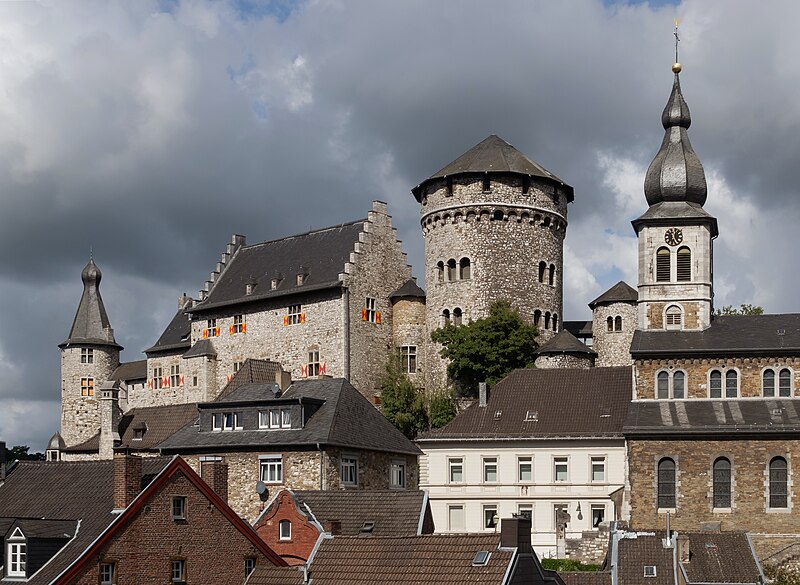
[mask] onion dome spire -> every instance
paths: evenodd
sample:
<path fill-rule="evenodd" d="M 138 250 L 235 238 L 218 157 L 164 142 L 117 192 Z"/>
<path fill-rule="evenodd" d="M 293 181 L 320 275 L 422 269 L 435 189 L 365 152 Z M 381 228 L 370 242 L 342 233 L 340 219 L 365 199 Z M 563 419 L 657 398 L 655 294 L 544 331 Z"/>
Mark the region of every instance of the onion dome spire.
<path fill-rule="evenodd" d="M 679 76 L 683 66 L 677 61 L 677 45 L 678 39 L 676 22 L 676 61 L 672 67 L 675 76 L 671 94 L 662 114 L 662 124 L 665 130 L 665 135 L 659 151 L 651 163 L 646 174 L 644 188 L 647 201 L 650 206 L 666 201 L 681 201 L 703 205 L 707 197 L 707 187 L 703 166 L 692 148 L 687 131 L 691 123 L 690 113 L 681 91 Z"/>
<path fill-rule="evenodd" d="M 102 273 L 91 257 L 81 273 L 81 277 L 83 284 L 83 292 L 68 339 L 59 346 L 63 348 L 69 345 L 77 344 L 109 346 L 121 348 L 115 341 L 114 336 L 99 289 L 99 285 L 102 278 Z"/>

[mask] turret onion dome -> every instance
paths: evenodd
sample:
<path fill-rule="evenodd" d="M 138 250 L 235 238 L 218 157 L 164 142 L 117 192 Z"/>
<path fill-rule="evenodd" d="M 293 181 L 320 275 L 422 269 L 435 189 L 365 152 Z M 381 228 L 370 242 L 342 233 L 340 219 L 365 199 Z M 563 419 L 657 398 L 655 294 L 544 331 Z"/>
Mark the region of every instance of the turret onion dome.
<path fill-rule="evenodd" d="M 679 77 L 680 67 L 672 66 L 675 73 L 673 88 L 670 97 L 662 114 L 662 124 L 665 130 L 665 135 L 659 151 L 651 163 L 646 174 L 644 189 L 647 201 L 650 206 L 667 201 L 694 203 L 702 206 L 706 202 L 707 188 L 703 166 L 693 150 L 688 137 L 687 130 L 691 124 L 690 112 L 681 92 Z"/>
<path fill-rule="evenodd" d="M 113 333 L 99 290 L 102 273 L 91 258 L 82 271 L 81 276 L 83 283 L 83 292 L 68 339 L 58 346 L 64 348 L 70 345 L 87 345 L 108 346 L 119 349 L 123 349 L 115 341 Z"/>
<path fill-rule="evenodd" d="M 48 443 L 47 450 L 63 450 L 66 446 L 64 441 L 62 437 L 59 432 L 56 432 L 50 439 Z"/>

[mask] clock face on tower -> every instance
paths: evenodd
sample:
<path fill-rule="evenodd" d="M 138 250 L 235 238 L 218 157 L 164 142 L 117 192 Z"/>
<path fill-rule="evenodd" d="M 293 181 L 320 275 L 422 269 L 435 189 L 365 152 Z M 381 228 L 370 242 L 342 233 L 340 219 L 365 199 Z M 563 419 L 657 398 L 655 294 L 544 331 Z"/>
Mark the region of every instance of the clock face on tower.
<path fill-rule="evenodd" d="M 664 239 L 667 244 L 671 246 L 675 246 L 679 244 L 683 241 L 683 237 L 682 230 L 678 228 L 669 228 L 665 233 Z"/>

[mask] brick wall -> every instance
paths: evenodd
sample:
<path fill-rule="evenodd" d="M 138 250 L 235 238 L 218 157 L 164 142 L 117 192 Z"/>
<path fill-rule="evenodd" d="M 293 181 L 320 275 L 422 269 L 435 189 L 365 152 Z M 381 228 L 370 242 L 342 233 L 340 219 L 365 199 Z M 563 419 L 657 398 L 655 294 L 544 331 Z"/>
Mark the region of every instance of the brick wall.
<path fill-rule="evenodd" d="M 309 557 L 320 534 L 319 529 L 311 522 L 309 517 L 298 509 L 294 499 L 288 491 L 282 490 L 276 497 L 271 506 L 253 527 L 261 538 L 290 565 L 299 565 L 304 563 Z M 290 539 L 280 539 L 280 521 L 290 521 Z"/>

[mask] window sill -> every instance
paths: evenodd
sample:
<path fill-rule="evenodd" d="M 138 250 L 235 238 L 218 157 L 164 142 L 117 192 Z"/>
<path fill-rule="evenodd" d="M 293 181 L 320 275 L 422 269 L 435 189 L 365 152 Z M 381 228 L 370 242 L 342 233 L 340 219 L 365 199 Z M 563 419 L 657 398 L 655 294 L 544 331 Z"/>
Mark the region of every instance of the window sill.
<path fill-rule="evenodd" d="M 786 508 L 766 508 L 766 513 L 771 514 L 771 513 L 775 514 L 779 514 L 783 513 L 787 514 L 791 513 L 791 507 L 787 506 Z"/>
<path fill-rule="evenodd" d="M 733 512 L 733 511 L 731 507 L 728 507 L 724 508 L 712 508 L 712 513 L 715 514 L 729 514 Z"/>
<path fill-rule="evenodd" d="M 673 508 L 658 508 L 657 511 L 658 514 L 665 514 L 667 513 L 674 514 L 678 511 L 676 507 L 671 507 Z"/>

